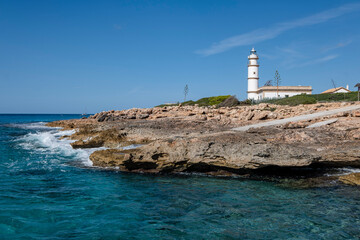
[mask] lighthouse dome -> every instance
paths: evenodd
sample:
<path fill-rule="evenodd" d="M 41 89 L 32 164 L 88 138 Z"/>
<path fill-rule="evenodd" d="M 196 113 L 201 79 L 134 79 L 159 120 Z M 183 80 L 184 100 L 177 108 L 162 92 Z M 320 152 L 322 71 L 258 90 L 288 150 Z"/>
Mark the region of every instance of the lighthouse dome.
<path fill-rule="evenodd" d="M 256 53 L 256 51 L 253 47 L 252 50 L 250 52 L 250 56 L 247 58 L 252 59 L 258 59 L 258 57 Z"/>

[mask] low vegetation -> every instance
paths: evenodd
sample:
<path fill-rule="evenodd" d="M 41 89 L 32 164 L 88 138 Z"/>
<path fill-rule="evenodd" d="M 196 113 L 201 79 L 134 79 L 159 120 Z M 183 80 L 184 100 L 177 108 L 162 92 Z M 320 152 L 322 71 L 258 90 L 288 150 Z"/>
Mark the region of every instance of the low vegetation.
<path fill-rule="evenodd" d="M 225 95 L 223 96 L 218 96 L 202 98 L 196 101 L 191 101 L 193 100 L 187 101 L 182 103 L 182 105 L 193 105 L 197 104 L 199 106 L 213 106 L 221 103 L 228 98 L 232 96 L 230 95 Z"/>
<path fill-rule="evenodd" d="M 252 105 L 252 101 L 248 99 L 247 99 L 243 101 L 239 101 L 235 96 L 228 95 L 224 95 L 222 96 L 218 96 L 202 98 L 196 101 L 189 100 L 181 103 L 171 104 L 164 104 L 156 106 L 157 107 L 173 106 L 177 106 L 181 104 L 181 106 L 195 106 L 193 105 L 202 106 L 206 106 L 227 107 L 232 107 L 237 106 Z"/>
<path fill-rule="evenodd" d="M 280 105 L 286 105 L 293 106 L 301 104 L 313 104 L 317 102 L 317 100 L 313 97 L 310 95 L 297 95 L 295 96 L 286 98 L 274 99 L 266 99 L 260 102 L 263 103 L 270 103 Z"/>
<path fill-rule="evenodd" d="M 202 98 L 196 101 L 191 100 L 187 101 L 181 103 L 182 106 L 191 106 L 195 105 L 202 106 L 212 106 L 217 105 L 221 103 L 225 100 L 232 96 L 230 95 L 225 95 L 223 96 L 218 96 Z M 175 104 L 166 104 L 158 105 L 157 107 L 171 106 L 175 106 L 181 104 L 179 103 Z"/>
<path fill-rule="evenodd" d="M 297 95 L 292 97 L 276 99 L 265 99 L 259 102 L 260 103 L 270 103 L 274 104 L 283 105 L 295 106 L 301 104 L 312 104 L 320 102 L 331 102 L 352 101 L 357 101 L 357 92 L 351 92 L 349 93 L 334 93 L 324 94 L 302 95 Z"/>
<path fill-rule="evenodd" d="M 274 99 L 266 99 L 256 102 L 255 104 L 261 103 L 268 103 L 280 105 L 285 105 L 294 106 L 302 104 L 312 104 L 324 102 L 330 102 L 353 101 L 357 101 L 358 97 L 357 92 L 351 92 L 349 93 L 337 93 L 305 95 L 305 94 L 295 96 L 286 98 Z M 203 106 L 232 107 L 237 106 L 251 105 L 255 103 L 250 100 L 239 101 L 235 96 L 227 95 L 222 96 L 218 96 L 202 98 L 196 101 L 189 100 L 181 103 L 182 106 L 192 106 L 194 105 Z M 159 105 L 156 107 L 175 106 L 180 105 L 180 102 L 175 104 L 165 104 Z"/>
<path fill-rule="evenodd" d="M 347 93 L 338 93 L 330 94 L 332 93 L 326 94 L 317 94 L 311 95 L 319 102 L 330 102 L 349 101 L 357 101 L 358 99 L 358 93 L 356 92 L 351 92 Z"/>

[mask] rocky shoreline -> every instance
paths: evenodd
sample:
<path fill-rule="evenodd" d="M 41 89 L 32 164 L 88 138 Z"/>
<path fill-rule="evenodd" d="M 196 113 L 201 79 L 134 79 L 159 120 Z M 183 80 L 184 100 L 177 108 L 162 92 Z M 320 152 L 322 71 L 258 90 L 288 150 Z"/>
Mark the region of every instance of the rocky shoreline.
<path fill-rule="evenodd" d="M 100 167 L 114 168 L 128 172 L 163 173 L 202 173 L 219 176 L 264 176 L 269 174 L 280 175 L 294 174 L 299 170 L 346 167 L 360 168 L 360 111 L 346 112 L 332 116 L 306 121 L 290 123 L 281 126 L 253 129 L 243 132 L 232 131 L 233 127 L 241 126 L 274 119 L 280 119 L 348 106 L 355 103 L 326 103 L 324 104 L 301 105 L 295 107 L 266 104 L 238 107 L 224 108 L 188 106 L 174 106 L 170 107 L 101 112 L 84 119 L 51 122 L 47 126 L 58 127 L 65 129 L 77 129 L 74 134 L 66 137 L 75 141 L 71 144 L 73 148 L 85 148 L 106 147 L 106 150 L 96 151 L 89 156 L 94 165 Z M 305 128 L 310 124 L 334 117 L 339 119 L 334 123 L 316 128 Z M 139 143 L 140 147 L 128 149 L 123 148 Z M 340 178 L 343 182 L 348 183 L 346 179 Z"/>

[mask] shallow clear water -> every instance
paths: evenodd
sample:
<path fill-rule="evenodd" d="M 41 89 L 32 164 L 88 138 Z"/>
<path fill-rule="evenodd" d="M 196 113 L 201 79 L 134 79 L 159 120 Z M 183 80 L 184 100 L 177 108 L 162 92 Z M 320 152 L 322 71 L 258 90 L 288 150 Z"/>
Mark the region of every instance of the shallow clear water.
<path fill-rule="evenodd" d="M 43 122 L 56 120 L 82 117 L 78 115 L 0 115 L 0 239 L 358 239 L 360 235 L 360 188 L 349 186 L 338 186 L 323 188 L 295 189 L 268 182 L 237 179 L 226 179 L 198 176 L 159 176 L 131 174 L 93 168 L 87 157 L 91 151 L 73 150 L 66 140 L 58 140 L 59 136 L 66 134 L 55 129 L 44 127 Z"/>

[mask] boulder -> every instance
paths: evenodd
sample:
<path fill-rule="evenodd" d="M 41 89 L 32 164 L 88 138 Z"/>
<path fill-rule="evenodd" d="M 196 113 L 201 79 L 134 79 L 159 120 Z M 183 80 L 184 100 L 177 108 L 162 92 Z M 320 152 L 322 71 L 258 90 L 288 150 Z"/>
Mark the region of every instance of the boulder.
<path fill-rule="evenodd" d="M 127 134 L 123 132 L 119 132 L 118 130 L 114 129 L 110 129 L 98 132 L 89 131 L 88 129 L 84 129 L 84 130 L 78 132 L 71 136 L 72 139 L 76 139 L 78 140 L 70 144 L 74 149 L 81 148 L 96 148 L 104 146 L 109 147 L 118 147 L 116 146 L 127 144 L 126 137 Z"/>
<path fill-rule="evenodd" d="M 109 116 L 105 113 L 101 114 L 100 113 L 97 117 L 97 121 L 100 122 L 106 121 L 104 120 Z"/>
<path fill-rule="evenodd" d="M 355 111 L 355 113 L 354 111 L 352 115 L 355 117 L 360 117 L 360 111 Z"/>
<path fill-rule="evenodd" d="M 245 120 L 249 121 L 252 120 L 255 114 L 254 112 L 250 112 L 246 115 Z"/>
<path fill-rule="evenodd" d="M 149 117 L 151 115 L 147 114 L 141 114 L 137 115 L 137 118 L 140 119 L 145 119 Z"/>
<path fill-rule="evenodd" d="M 240 101 L 234 96 L 230 96 L 230 97 L 224 100 L 224 101 L 217 105 L 219 107 L 232 107 L 240 105 Z"/>
<path fill-rule="evenodd" d="M 253 116 L 252 120 L 263 120 L 267 119 L 267 118 L 270 113 L 269 111 L 260 111 L 262 112 L 258 112 Z"/>

